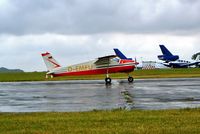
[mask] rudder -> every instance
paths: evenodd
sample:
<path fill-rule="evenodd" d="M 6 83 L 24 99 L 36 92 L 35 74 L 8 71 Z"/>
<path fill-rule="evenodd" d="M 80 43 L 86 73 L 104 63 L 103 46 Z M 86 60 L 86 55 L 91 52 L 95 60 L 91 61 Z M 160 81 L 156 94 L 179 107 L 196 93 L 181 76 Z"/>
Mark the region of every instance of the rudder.
<path fill-rule="evenodd" d="M 45 63 L 48 70 L 49 71 L 51 71 L 56 68 L 61 67 L 59 63 L 53 58 L 49 52 L 45 52 L 47 53 L 43 53 L 41 54 Z"/>
<path fill-rule="evenodd" d="M 172 56 L 172 53 L 163 45 L 159 45 L 161 50 L 163 54 L 163 55 Z"/>

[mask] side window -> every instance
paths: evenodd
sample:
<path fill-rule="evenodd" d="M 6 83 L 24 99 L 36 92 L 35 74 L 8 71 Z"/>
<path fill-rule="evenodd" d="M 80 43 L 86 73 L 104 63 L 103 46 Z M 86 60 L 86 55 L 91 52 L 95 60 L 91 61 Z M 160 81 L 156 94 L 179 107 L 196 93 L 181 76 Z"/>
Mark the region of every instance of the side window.
<path fill-rule="evenodd" d="M 118 62 L 119 62 L 119 59 L 118 58 L 114 58 L 111 60 Z"/>

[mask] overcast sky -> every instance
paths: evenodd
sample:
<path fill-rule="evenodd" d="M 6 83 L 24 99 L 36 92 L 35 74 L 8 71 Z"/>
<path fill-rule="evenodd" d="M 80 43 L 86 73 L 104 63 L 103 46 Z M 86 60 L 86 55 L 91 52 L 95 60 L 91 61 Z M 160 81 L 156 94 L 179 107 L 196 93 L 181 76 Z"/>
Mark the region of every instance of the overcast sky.
<path fill-rule="evenodd" d="M 52 53 L 59 63 L 64 66 L 84 61 L 91 60 L 97 57 L 106 55 L 113 54 L 113 48 L 119 48 L 129 57 L 146 60 L 157 60 L 157 55 L 161 54 L 158 44 L 165 44 L 174 54 L 178 54 L 182 58 L 190 61 L 192 54 L 200 51 L 200 0 L 97 0 L 23 0 L 0 0 L 0 67 L 15 68 L 19 68 L 28 71 L 42 71 L 46 69 L 40 54 L 47 51 Z"/>

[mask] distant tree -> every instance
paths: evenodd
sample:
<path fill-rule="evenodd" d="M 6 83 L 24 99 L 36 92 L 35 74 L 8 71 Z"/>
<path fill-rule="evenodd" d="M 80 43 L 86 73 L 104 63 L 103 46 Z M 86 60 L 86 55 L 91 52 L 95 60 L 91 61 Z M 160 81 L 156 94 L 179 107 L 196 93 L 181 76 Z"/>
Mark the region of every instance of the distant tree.
<path fill-rule="evenodd" d="M 0 73 L 9 72 L 25 72 L 23 70 L 17 69 L 8 69 L 4 67 L 0 67 Z"/>
<path fill-rule="evenodd" d="M 193 57 L 190 59 L 195 60 L 198 55 L 200 55 L 200 52 L 197 53 L 191 56 Z"/>

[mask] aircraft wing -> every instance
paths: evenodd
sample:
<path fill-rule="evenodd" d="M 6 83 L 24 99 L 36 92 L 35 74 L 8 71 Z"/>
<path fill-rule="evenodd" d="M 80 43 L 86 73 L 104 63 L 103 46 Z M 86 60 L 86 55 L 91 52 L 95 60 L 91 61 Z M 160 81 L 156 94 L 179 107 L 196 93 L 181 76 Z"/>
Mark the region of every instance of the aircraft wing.
<path fill-rule="evenodd" d="M 198 60 L 197 62 L 195 62 L 188 64 L 188 66 L 197 65 L 199 65 L 200 63 Z"/>
<path fill-rule="evenodd" d="M 94 64 L 98 65 L 96 66 L 109 65 L 110 63 L 110 59 L 117 57 L 116 55 L 108 55 L 110 56 L 99 57 L 97 60 L 97 62 L 96 60 Z"/>
<path fill-rule="evenodd" d="M 198 65 L 198 62 L 193 62 L 195 63 L 174 63 L 162 64 L 169 67 L 178 68 L 186 68 L 193 65 Z"/>

